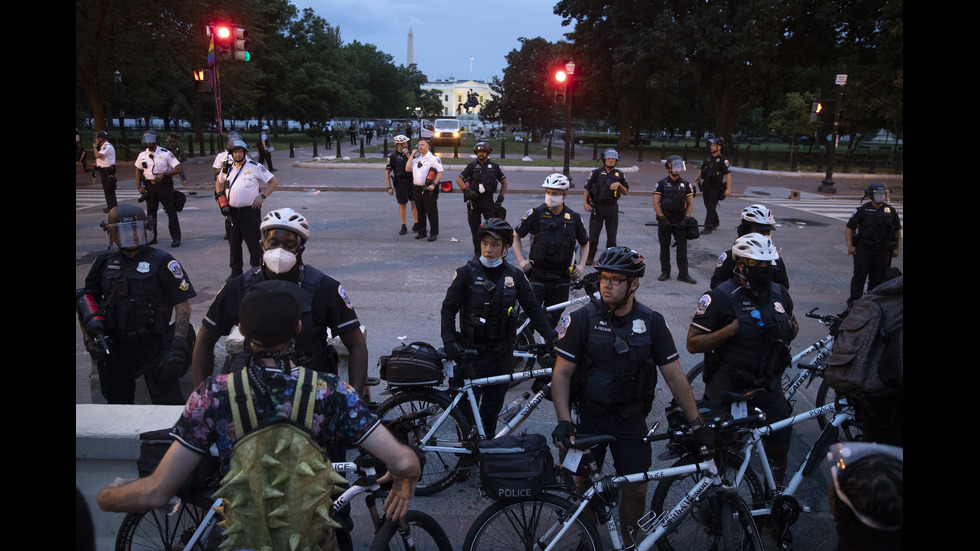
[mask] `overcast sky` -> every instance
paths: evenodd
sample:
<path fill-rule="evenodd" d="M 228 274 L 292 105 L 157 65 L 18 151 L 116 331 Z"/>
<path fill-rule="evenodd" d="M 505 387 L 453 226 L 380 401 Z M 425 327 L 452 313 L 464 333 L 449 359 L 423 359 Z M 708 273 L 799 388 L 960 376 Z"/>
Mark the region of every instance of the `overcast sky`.
<path fill-rule="evenodd" d="M 422 73 L 432 80 L 449 78 L 481 80 L 488 81 L 494 76 L 502 77 L 506 54 L 520 47 L 519 38 L 541 37 L 550 42 L 559 42 L 572 27 L 562 27 L 561 18 L 553 13 L 554 0 L 499 0 L 489 1 L 431 0 L 416 2 L 384 0 L 291 0 L 298 10 L 310 7 L 333 27 L 339 27 L 343 43 L 355 41 L 375 45 L 377 49 L 392 56 L 395 65 L 405 65 L 407 61 L 408 32 L 411 28 L 414 36 L 414 61 Z"/>

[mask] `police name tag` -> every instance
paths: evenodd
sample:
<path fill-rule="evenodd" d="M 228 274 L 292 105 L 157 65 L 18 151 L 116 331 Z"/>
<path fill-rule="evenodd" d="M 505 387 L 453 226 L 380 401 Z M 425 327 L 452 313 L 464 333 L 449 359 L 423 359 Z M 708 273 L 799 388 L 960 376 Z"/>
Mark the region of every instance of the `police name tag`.
<path fill-rule="evenodd" d="M 577 472 L 578 467 L 583 455 L 583 451 L 576 449 L 569 449 L 566 454 L 561 466 L 565 469 L 571 472 Z"/>
<path fill-rule="evenodd" d="M 742 419 L 747 417 L 747 403 L 743 401 L 733 402 L 731 405 L 731 414 L 734 419 Z"/>

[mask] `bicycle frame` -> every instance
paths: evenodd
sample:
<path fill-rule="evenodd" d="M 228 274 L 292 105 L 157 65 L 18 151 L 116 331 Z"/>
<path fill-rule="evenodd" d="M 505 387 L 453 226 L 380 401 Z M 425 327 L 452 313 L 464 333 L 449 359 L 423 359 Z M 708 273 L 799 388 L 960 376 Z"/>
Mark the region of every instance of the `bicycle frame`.
<path fill-rule="evenodd" d="M 811 363 L 815 365 L 823 361 L 831 352 L 831 348 L 834 340 L 832 336 L 828 335 L 808 347 L 792 357 L 791 362 L 791 366 L 795 367 L 806 357 L 814 352 L 818 352 Z M 795 377 L 785 391 L 785 397 L 788 401 L 797 391 L 814 373 L 808 369 L 802 369 L 800 373 Z"/>
<path fill-rule="evenodd" d="M 567 300 L 567 301 L 549 306 L 545 308 L 546 313 L 566 308 L 578 304 L 590 301 L 593 297 L 599 300 L 600 296 L 598 292 L 591 296 L 587 294 L 576 298 Z M 517 329 L 515 335 L 520 335 L 526 327 L 527 328 L 530 324 L 530 318 L 525 316 L 525 320 Z"/>

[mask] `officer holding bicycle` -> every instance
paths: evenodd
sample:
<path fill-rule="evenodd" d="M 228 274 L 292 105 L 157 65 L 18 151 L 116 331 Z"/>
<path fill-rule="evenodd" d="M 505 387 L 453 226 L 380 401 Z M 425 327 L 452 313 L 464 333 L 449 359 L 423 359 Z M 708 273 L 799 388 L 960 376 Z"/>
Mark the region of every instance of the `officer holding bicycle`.
<path fill-rule="evenodd" d="M 770 239 L 760 234 L 750 233 L 738 238 L 731 249 L 737 266 L 731 279 L 701 296 L 687 336 L 687 348 L 690 353 L 705 353 L 705 398 L 712 409 L 727 407 L 732 400 L 724 397 L 725 391 L 743 392 L 759 388 L 766 390 L 755 396 L 747 403 L 750 408 L 759 407 L 765 414 L 767 420 L 774 422 L 790 417 L 793 408 L 786 399 L 781 386 L 781 375 L 791 360 L 789 345 L 800 329 L 793 314 L 793 303 L 787 289 L 773 280 L 773 264 L 779 256 Z M 774 478 L 778 484 L 785 474 L 791 434 L 791 427 L 764 437 L 763 442 L 767 454 L 771 461 Z"/>
<path fill-rule="evenodd" d="M 456 270 L 453 280 L 450 284 L 441 309 L 441 334 L 447 356 L 458 364 L 465 362 L 472 366 L 475 378 L 506 374 L 513 371 L 513 350 L 520 307 L 525 310 L 535 329 L 550 343 L 557 336 L 523 272 L 509 263 L 504 258 L 513 241 L 513 229 L 506 221 L 498 218 L 492 218 L 482 223 L 478 231 L 481 247 L 481 256 Z M 493 385 L 475 391 L 480 402 L 479 412 L 488 436 L 496 434 L 497 418 L 505 400 L 507 385 Z M 465 349 L 474 349 L 477 357 L 464 357 Z M 455 326 L 458 313 L 459 329 Z"/>
<path fill-rule="evenodd" d="M 564 316 L 558 327 L 559 339 L 555 345 L 556 359 L 552 380 L 552 395 L 558 423 L 552 435 L 556 444 L 566 447 L 573 442 L 575 433 L 614 435 L 617 441 L 609 445 L 617 473 L 622 475 L 647 471 L 651 464 L 651 445 L 643 440 L 647 432 L 646 415 L 651 411 L 659 370 L 692 428 L 702 426 L 694 396 L 680 363 L 675 344 L 663 316 L 635 300 L 634 295 L 645 272 L 644 258 L 634 250 L 624 247 L 612 247 L 604 251 L 596 261 L 601 299 Z M 621 524 L 628 535 L 638 533 L 637 523 L 645 510 L 646 484 L 623 486 L 620 510 Z M 605 445 L 592 450 L 598 464 L 602 464 L 606 451 Z M 572 407 L 578 412 L 579 424 L 573 424 Z"/>

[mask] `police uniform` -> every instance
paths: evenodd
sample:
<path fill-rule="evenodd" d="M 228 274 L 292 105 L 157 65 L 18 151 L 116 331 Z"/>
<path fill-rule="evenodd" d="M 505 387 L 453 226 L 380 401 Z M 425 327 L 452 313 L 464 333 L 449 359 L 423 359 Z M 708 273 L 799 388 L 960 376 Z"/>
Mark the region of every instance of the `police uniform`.
<path fill-rule="evenodd" d="M 432 181 L 433 190 L 427 191 L 425 182 L 430 169 L 435 167 L 436 173 L 443 173 L 442 160 L 430 151 L 424 156 L 419 156 L 412 159 L 412 170 L 414 189 L 417 198 L 416 204 L 419 226 L 419 236 L 424 237 L 428 235 L 435 236 L 439 234 L 438 196 L 440 188 L 440 182 Z"/>
<path fill-rule="evenodd" d="M 711 278 L 710 284 L 710 288 L 714 289 L 724 282 L 728 280 L 733 276 L 736 263 L 731 250 L 723 253 L 719 256 L 716 264 L 716 268 Z M 789 284 L 786 269 L 782 257 L 780 257 L 772 264 L 773 281 L 782 285 L 788 290 Z"/>
<path fill-rule="evenodd" d="M 717 212 L 718 202 L 724 198 L 725 188 L 725 176 L 730 173 L 730 167 L 728 159 L 722 154 L 715 156 L 709 154 L 700 167 L 701 191 L 706 210 L 704 222 L 706 229 L 718 229 L 720 221 Z"/>
<path fill-rule="evenodd" d="M 499 164 L 493 163 L 488 159 L 485 163 L 475 160 L 467 164 L 459 176 L 469 187 L 473 193 L 468 199 L 464 198 L 468 204 L 467 219 L 471 232 L 474 248 L 474 254 L 478 257 L 481 253 L 480 239 L 478 233 L 482 221 L 490 218 L 497 217 L 504 218 L 494 213 L 494 195 L 497 191 L 497 184 L 506 178 Z"/>
<path fill-rule="evenodd" d="M 296 363 L 320 371 L 337 374 L 337 352 L 327 342 L 327 330 L 333 336 L 339 336 L 349 331 L 360 329 L 360 323 L 350 300 L 340 283 L 316 268 L 306 265 L 299 265 L 298 283 L 306 300 L 301 305 L 301 333 L 294 338 L 294 345 L 297 356 Z M 239 322 L 238 310 L 240 302 L 248 287 L 265 280 L 261 267 L 255 267 L 236 278 L 228 280 L 214 299 L 201 324 L 219 335 L 228 335 Z M 232 360 L 232 368 L 242 363 L 242 358 Z"/>
<path fill-rule="evenodd" d="M 472 260 L 456 270 L 441 308 L 441 337 L 445 344 L 456 342 L 464 348 L 476 350 L 477 355 L 471 363 L 477 378 L 511 373 L 513 369 L 513 344 L 520 308 L 524 308 L 536 329 L 547 339 L 554 339 L 554 329 L 548 324 L 547 317 L 538 305 L 534 292 L 523 272 L 505 261 L 499 266 L 492 268 L 485 267 L 479 260 Z M 495 434 L 498 416 L 502 408 L 508 386 L 504 384 L 476 389 L 480 403 L 479 411 L 488 436 Z M 459 330 L 455 324 L 459 314 Z"/>
<path fill-rule="evenodd" d="M 687 209 L 693 199 L 693 186 L 683 178 L 679 176 L 676 180 L 667 175 L 656 184 L 654 195 L 660 195 L 660 208 L 663 215 L 667 218 L 669 225 L 659 225 L 658 234 L 660 249 L 661 274 L 669 277 L 671 270 L 670 259 L 671 237 L 676 241 L 676 254 L 678 273 L 678 279 L 689 279 L 687 251 L 687 229 L 686 225 L 681 224 L 687 216 Z"/>
<path fill-rule="evenodd" d="M 629 187 L 623 172 L 616 167 L 606 171 L 606 167 L 600 167 L 592 172 L 585 185 L 592 207 L 589 230 L 589 236 L 590 248 L 587 263 L 591 264 L 597 250 L 599 235 L 604 225 L 606 232 L 606 248 L 615 247 L 618 228 L 618 200 L 620 196 L 619 190 L 611 190 L 610 186 L 614 183 L 621 183 L 628 191 Z"/>
<path fill-rule="evenodd" d="M 105 211 L 107 212 L 118 205 L 118 203 L 115 192 L 117 188 L 116 169 L 116 158 L 114 148 L 107 139 L 102 141 L 98 151 L 101 157 L 96 156 L 95 163 L 95 169 L 99 174 L 107 206 Z"/>
<path fill-rule="evenodd" d="M 572 264 L 576 245 L 583 246 L 588 243 L 589 238 L 580 215 L 563 204 L 561 212 L 555 215 L 545 203 L 526 212 L 515 231 L 519 238 L 532 235 L 528 259 L 533 262 L 529 280 L 544 285 L 539 298 L 545 307 L 567 301 L 569 296 L 569 288 L 566 284 L 571 280 L 569 268 Z M 556 325 L 560 319 L 562 311 L 558 310 L 549 313 L 551 325 Z"/>
<path fill-rule="evenodd" d="M 262 256 L 261 209 L 252 207 L 253 202 L 260 196 L 260 186 L 269 182 L 274 177 L 262 164 L 247 158 L 240 168 L 233 165 L 226 168 L 227 182 L 225 194 L 229 202 L 229 235 L 231 277 L 235 277 L 242 273 L 244 263 L 242 249 L 243 240 L 248 250 L 250 267 L 260 266 Z"/>
<path fill-rule="evenodd" d="M 109 353 L 104 360 L 97 361 L 101 392 L 109 404 L 133 404 L 135 400 L 135 380 L 143 374 L 153 404 L 184 405 L 178 378 L 159 378 L 157 369 L 165 353 L 173 341 L 173 330 L 170 324 L 174 306 L 195 297 L 196 293 L 180 263 L 167 252 L 145 245 L 134 257 L 130 258 L 117 250 L 100 255 L 91 268 L 85 282 L 85 290 L 98 300 L 106 322 L 106 334 Z"/>
<path fill-rule="evenodd" d="M 157 238 L 157 212 L 161 204 L 168 217 L 168 229 L 173 242 L 179 243 L 181 239 L 181 232 L 176 205 L 173 177 L 165 174 L 159 182 L 154 179 L 155 175 L 164 173 L 176 168 L 180 164 L 176 157 L 168 150 L 158 145 L 155 151 L 143 150 L 136 159 L 135 166 L 142 171 L 142 175 L 145 180 L 144 185 L 149 195 L 146 200 L 149 225 L 153 233 L 153 243 Z"/>
<path fill-rule="evenodd" d="M 408 153 L 401 151 L 397 149 L 387 158 L 386 170 L 391 174 L 392 184 L 394 188 L 396 199 L 398 204 L 403 205 L 415 200 L 413 187 L 412 174 L 405 169 L 408 159 Z"/>
<path fill-rule="evenodd" d="M 749 401 L 749 407 L 759 407 L 766 415 L 767 420 L 775 422 L 791 415 L 792 407 L 785 398 L 781 385 L 781 375 L 790 362 L 789 344 L 793 336 L 793 303 L 787 289 L 778 283 L 773 283 L 768 293 L 757 295 L 742 285 L 738 276 L 732 278 L 700 297 L 691 326 L 699 331 L 710 333 L 726 327 L 734 320 L 738 319 L 738 332 L 715 349 L 705 355 L 705 398 L 712 409 L 726 407 L 731 400 L 725 397 L 725 391 L 743 392 L 754 388 L 765 388 L 766 392 Z M 792 428 L 787 428 L 767 437 L 772 444 L 788 444 Z"/>
<path fill-rule="evenodd" d="M 603 314 L 593 302 L 564 316 L 557 329 L 559 338 L 555 346 L 555 353 L 576 365 L 572 380 L 572 403 L 578 411 L 580 420 L 575 432 L 581 434 L 613 434 L 617 441 L 610 445 L 616 471 L 620 474 L 646 471 L 651 463 L 651 447 L 642 440 L 647 431 L 646 416 L 652 408 L 659 367 L 679 359 L 672 336 L 661 314 L 634 300 L 634 307 L 626 316 L 615 316 L 610 313 Z M 592 450 L 601 465 L 606 451 L 604 446 Z M 617 339 L 629 345 L 624 353 L 617 352 Z"/>
<path fill-rule="evenodd" d="M 845 226 L 853 231 L 852 243 L 856 250 L 854 257 L 854 272 L 851 280 L 849 297 L 847 301 L 848 310 L 854 302 L 864 294 L 865 280 L 869 291 L 882 282 L 885 271 L 891 264 L 892 253 L 895 249 L 901 227 L 901 222 L 897 212 L 889 203 L 883 203 L 877 208 L 870 201 L 858 207 Z"/>
<path fill-rule="evenodd" d="M 271 146 L 267 133 L 264 129 L 260 134 L 259 141 L 259 164 L 266 163 L 268 164 L 268 170 L 273 173 L 275 170 L 273 166 L 271 154 Z"/>

